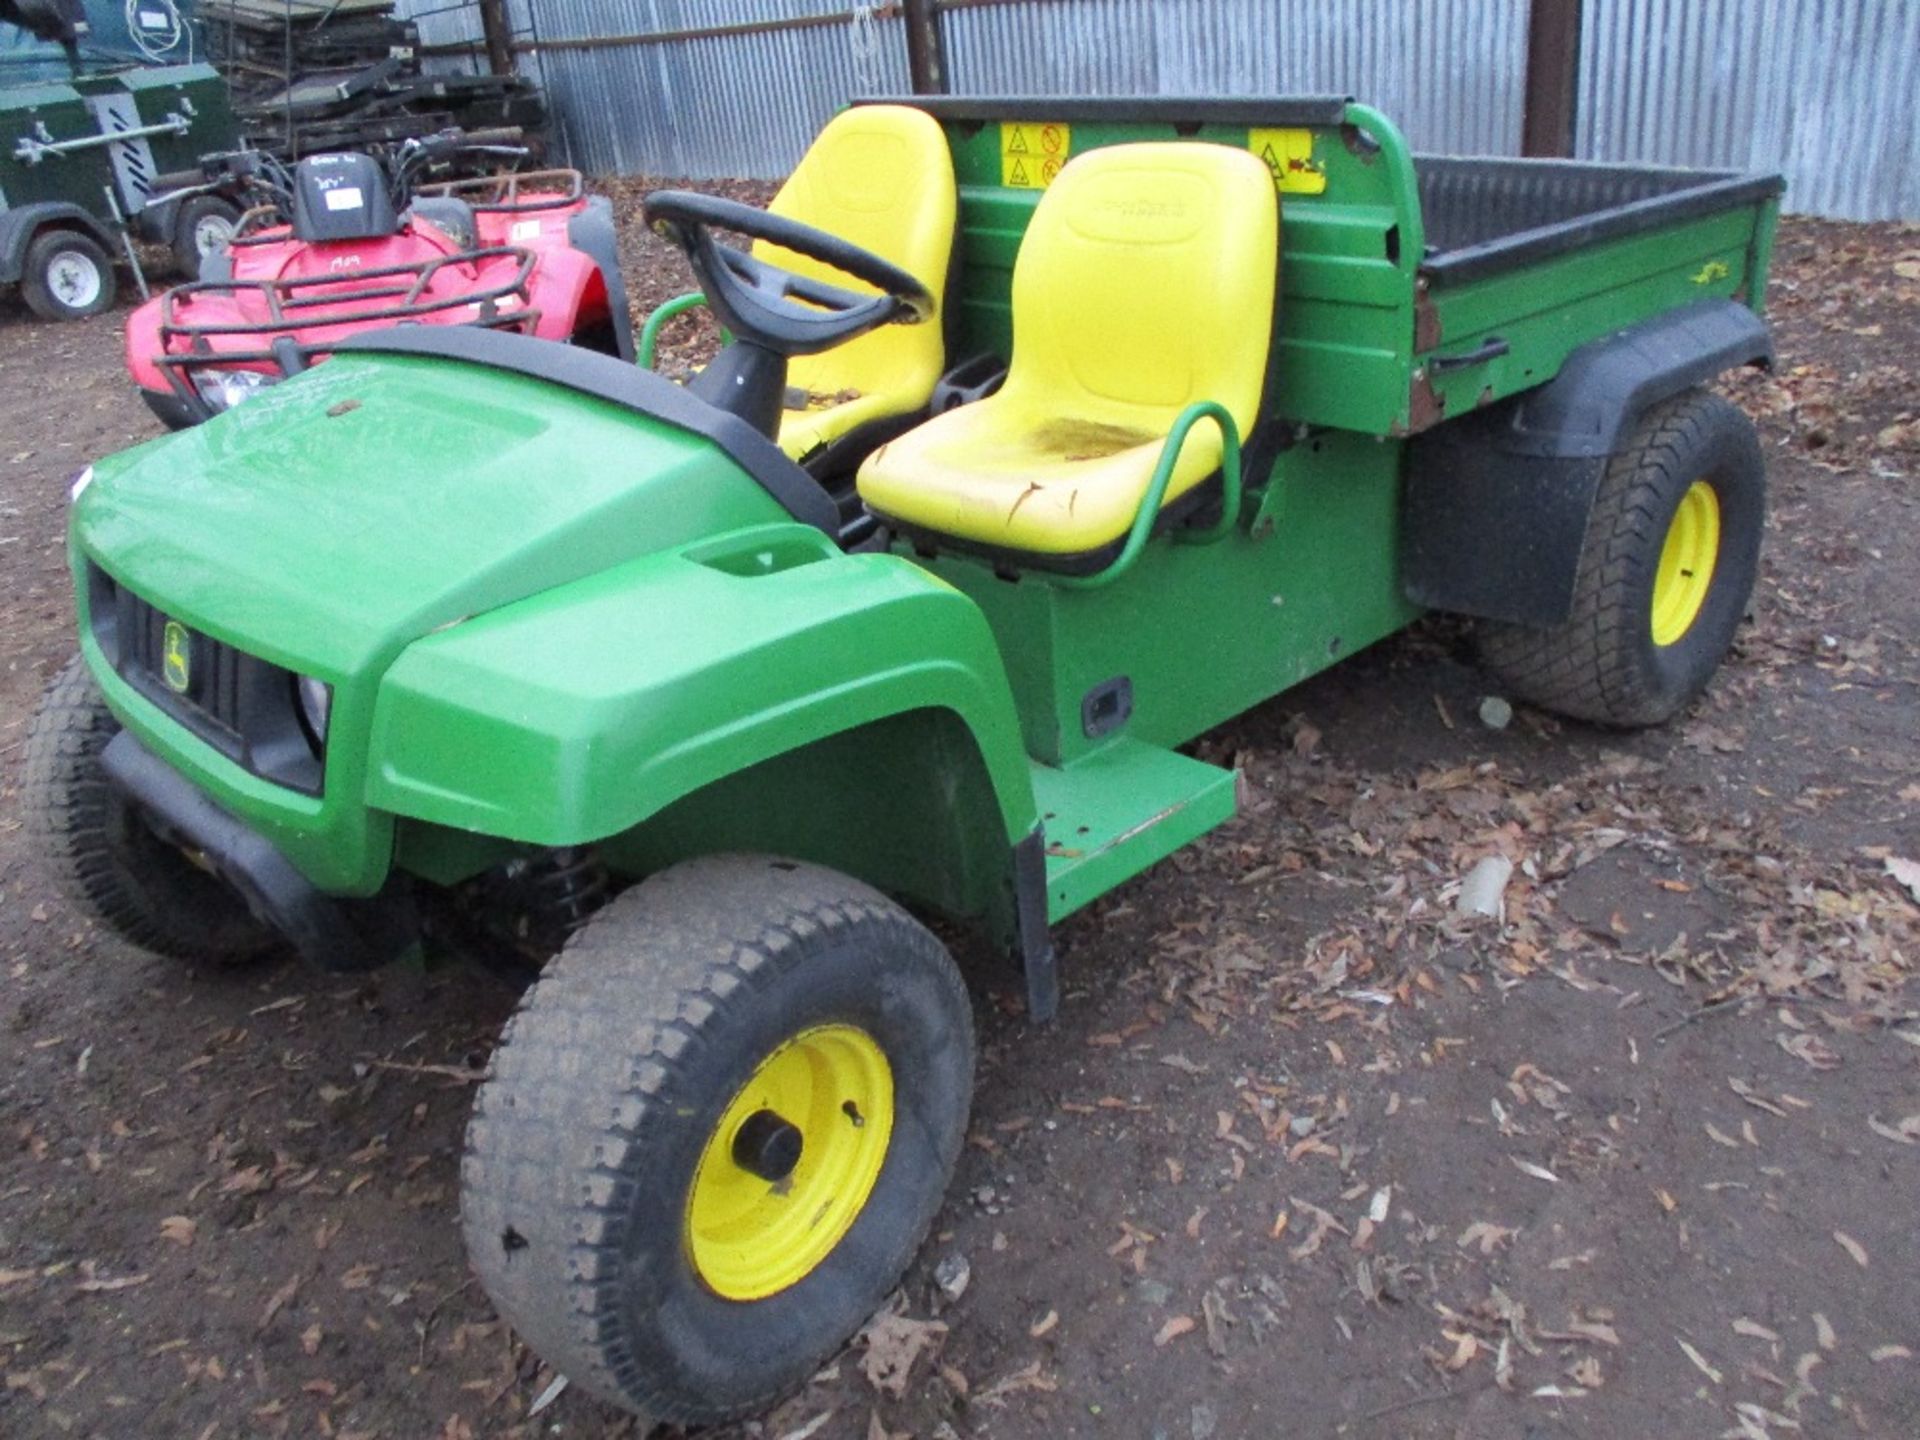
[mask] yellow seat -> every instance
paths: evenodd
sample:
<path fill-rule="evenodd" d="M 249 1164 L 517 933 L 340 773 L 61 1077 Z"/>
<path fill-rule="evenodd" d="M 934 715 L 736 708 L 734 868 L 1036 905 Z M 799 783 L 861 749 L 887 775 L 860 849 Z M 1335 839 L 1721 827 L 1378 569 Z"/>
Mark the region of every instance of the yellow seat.
<path fill-rule="evenodd" d="M 827 231 L 871 251 L 916 276 L 940 302 L 944 295 L 954 236 L 957 198 L 950 151 L 939 123 L 924 111 L 904 106 L 868 105 L 846 109 L 826 125 L 769 206 L 770 211 Z M 869 421 L 911 416 L 925 407 L 945 364 L 941 317 L 937 314 L 919 325 L 884 325 L 834 349 L 789 361 L 788 389 L 808 396 L 804 406 L 785 412 L 778 439 L 786 453 L 799 460 Z M 823 264 L 760 241 L 753 250 L 761 260 L 841 287 L 870 293 L 873 288 Z"/>
<path fill-rule="evenodd" d="M 899 524 L 982 545 L 1048 556 L 1081 556 L 1103 551 L 1130 529 L 1174 420 L 1191 403 L 1210 399 L 1226 407 L 1242 434 L 1251 429 L 1265 385 L 1276 284 L 1279 218 L 1271 172 L 1250 152 L 1201 142 L 1155 142 L 1103 147 L 1070 160 L 1040 200 L 1018 252 L 1012 283 L 1013 351 L 1006 383 L 995 395 L 931 419 L 872 454 L 858 471 L 858 492 L 872 511 Z M 1219 468 L 1224 448 L 1216 427 L 1204 422 L 1189 432 L 1163 498 L 1168 505 Z"/>

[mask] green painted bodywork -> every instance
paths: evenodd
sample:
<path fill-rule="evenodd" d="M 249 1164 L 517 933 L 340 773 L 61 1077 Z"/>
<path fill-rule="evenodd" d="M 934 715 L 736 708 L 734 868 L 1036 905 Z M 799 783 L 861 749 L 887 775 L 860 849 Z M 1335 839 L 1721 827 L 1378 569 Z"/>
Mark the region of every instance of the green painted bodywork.
<path fill-rule="evenodd" d="M 1699 298 L 1763 293 L 1774 202 L 1725 209 L 1465 282 L 1429 288 L 1414 158 L 1384 116 L 1350 105 L 1343 124 L 1312 133 L 1325 193 L 1283 196 L 1281 297 L 1268 398 L 1280 443 L 1252 447 L 1218 523 L 1168 536 L 1143 521 L 1121 564 L 1094 584 L 959 553 L 851 553 L 794 520 L 720 450 L 699 437 L 564 387 L 459 362 L 345 354 L 196 429 L 104 461 L 74 511 L 71 543 L 85 636 L 89 565 L 195 630 L 335 687 L 323 795 L 309 797 L 258 779 L 207 747 L 110 671 L 90 638 L 82 640 L 114 710 L 151 750 L 272 840 L 323 891 L 370 896 L 397 870 L 448 886 L 530 850 L 591 844 L 616 872 L 634 876 L 709 850 L 755 848 L 822 861 L 1009 937 L 1015 929 L 1014 848 L 1042 834 L 1048 919 L 1066 916 L 1232 815 L 1235 777 L 1178 747 L 1414 620 L 1396 569 L 1406 436 L 1472 406 L 1543 383 L 1582 342 Z M 961 198 L 951 357 L 1008 349 L 1011 264 L 1040 192 L 1002 187 L 997 126 L 948 122 Z M 1071 149 L 1178 135 L 1244 147 L 1245 126 L 1074 123 Z M 1124 681 L 1132 708 L 1124 723 L 1089 734 L 1087 697 Z M 1496 334 L 1510 353 L 1436 378 L 1426 365 Z"/>

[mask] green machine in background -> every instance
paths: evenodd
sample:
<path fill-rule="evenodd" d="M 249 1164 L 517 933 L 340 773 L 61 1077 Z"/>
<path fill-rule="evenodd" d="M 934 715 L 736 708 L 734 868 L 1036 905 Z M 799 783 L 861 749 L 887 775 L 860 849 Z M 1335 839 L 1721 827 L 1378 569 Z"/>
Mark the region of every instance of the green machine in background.
<path fill-rule="evenodd" d="M 161 177 L 197 171 L 200 155 L 237 148 L 238 140 L 225 80 L 209 65 L 189 65 L 129 69 L 0 87 L 0 284 L 17 283 L 33 311 L 49 320 L 77 318 L 109 309 L 116 295 L 113 254 L 123 253 L 145 291 L 132 238 L 169 247 L 180 270 L 197 276 L 202 255 L 225 244 L 235 216 L 227 202 L 206 195 L 183 200 L 168 196 Z"/>

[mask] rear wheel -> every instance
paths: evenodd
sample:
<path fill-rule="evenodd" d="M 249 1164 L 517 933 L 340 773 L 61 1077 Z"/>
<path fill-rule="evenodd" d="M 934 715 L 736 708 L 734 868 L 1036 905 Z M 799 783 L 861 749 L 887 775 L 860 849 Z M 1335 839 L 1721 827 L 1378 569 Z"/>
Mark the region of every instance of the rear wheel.
<path fill-rule="evenodd" d="M 33 719 L 27 741 L 23 785 L 26 828 L 30 843 L 75 908 L 134 945 L 172 958 L 218 967 L 237 965 L 275 950 L 275 934 L 254 919 L 236 892 L 157 837 L 105 776 L 99 756 L 120 729 L 80 658 L 76 654 L 50 684 Z"/>
<path fill-rule="evenodd" d="M 1751 422 L 1728 400 L 1696 388 L 1656 407 L 1639 420 L 1626 448 L 1609 461 L 1598 491 L 1579 562 L 1571 614 L 1551 628 L 1487 622 L 1480 630 L 1481 658 L 1517 696 L 1570 717 L 1625 727 L 1652 725 L 1670 718 L 1701 692 L 1725 656 L 1751 597 L 1765 521 L 1765 468 L 1759 441 Z"/>
<path fill-rule="evenodd" d="M 22 294 L 29 308 L 44 319 L 61 321 L 83 318 L 104 312 L 114 303 L 117 283 L 112 265 L 104 249 L 90 237 L 75 230 L 55 229 L 42 232 L 28 247 L 21 277 Z"/>
<path fill-rule="evenodd" d="M 236 232 L 240 211 L 236 205 L 215 195 L 200 195 L 182 202 L 176 215 L 171 250 L 177 268 L 190 280 L 200 280 L 205 262 L 210 258 L 224 253 Z"/>
<path fill-rule="evenodd" d="M 898 1281 L 939 1207 L 964 1133 L 971 1093 L 973 1034 L 967 994 L 944 947 L 911 917 L 864 885 L 828 870 L 763 857 L 731 856 L 689 862 L 646 881 L 594 916 L 528 994 L 507 1029 L 476 1103 L 463 1170 L 462 1218 L 471 1259 L 500 1311 L 530 1345 L 578 1385 L 657 1421 L 716 1423 L 761 1409 L 801 1382 L 866 1320 Z"/>

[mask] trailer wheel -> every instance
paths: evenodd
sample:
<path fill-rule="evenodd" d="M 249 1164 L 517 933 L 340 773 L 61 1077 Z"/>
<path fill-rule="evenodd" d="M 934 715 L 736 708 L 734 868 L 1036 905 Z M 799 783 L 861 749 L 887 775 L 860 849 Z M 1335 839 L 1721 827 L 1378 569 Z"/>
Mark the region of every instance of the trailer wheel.
<path fill-rule="evenodd" d="M 462 1223 L 471 1260 L 500 1312 L 538 1353 L 581 1387 L 657 1422 L 712 1424 L 762 1409 L 802 1382 L 868 1318 L 901 1277 L 939 1207 L 964 1134 L 971 1094 L 973 1032 L 967 993 L 945 948 L 904 911 L 861 883 L 817 867 L 753 855 L 689 861 L 630 889 L 587 923 L 521 1002 L 477 1097 L 463 1165 Z"/>
<path fill-rule="evenodd" d="M 1600 485 L 1579 562 L 1572 611 L 1565 622 L 1549 627 L 1485 623 L 1479 637 L 1486 665 L 1521 698 L 1577 719 L 1624 727 L 1655 725 L 1673 716 L 1701 692 L 1723 659 L 1747 608 L 1756 576 L 1765 520 L 1765 465 L 1757 434 L 1746 416 L 1722 397 L 1694 388 L 1654 408 L 1639 421 L 1626 448 L 1610 460 Z"/>
<path fill-rule="evenodd" d="M 28 308 L 44 319 L 56 321 L 80 319 L 109 310 L 115 300 L 117 283 L 113 266 L 104 249 L 91 237 L 72 229 L 50 229 L 37 236 L 27 248 L 20 284 Z"/>
<path fill-rule="evenodd" d="M 201 280 L 205 262 L 212 257 L 224 253 L 234 237 L 241 212 L 237 206 L 217 196 L 199 195 L 182 202 L 176 215 L 171 250 L 177 269 L 191 281 Z"/>
<path fill-rule="evenodd" d="M 33 719 L 27 739 L 23 785 L 27 838 L 74 907 L 131 944 L 164 956 L 218 969 L 260 958 L 279 947 L 274 933 L 252 917 L 241 897 L 155 835 L 105 777 L 99 755 L 120 729 L 80 657 L 76 654 L 51 682 Z"/>

